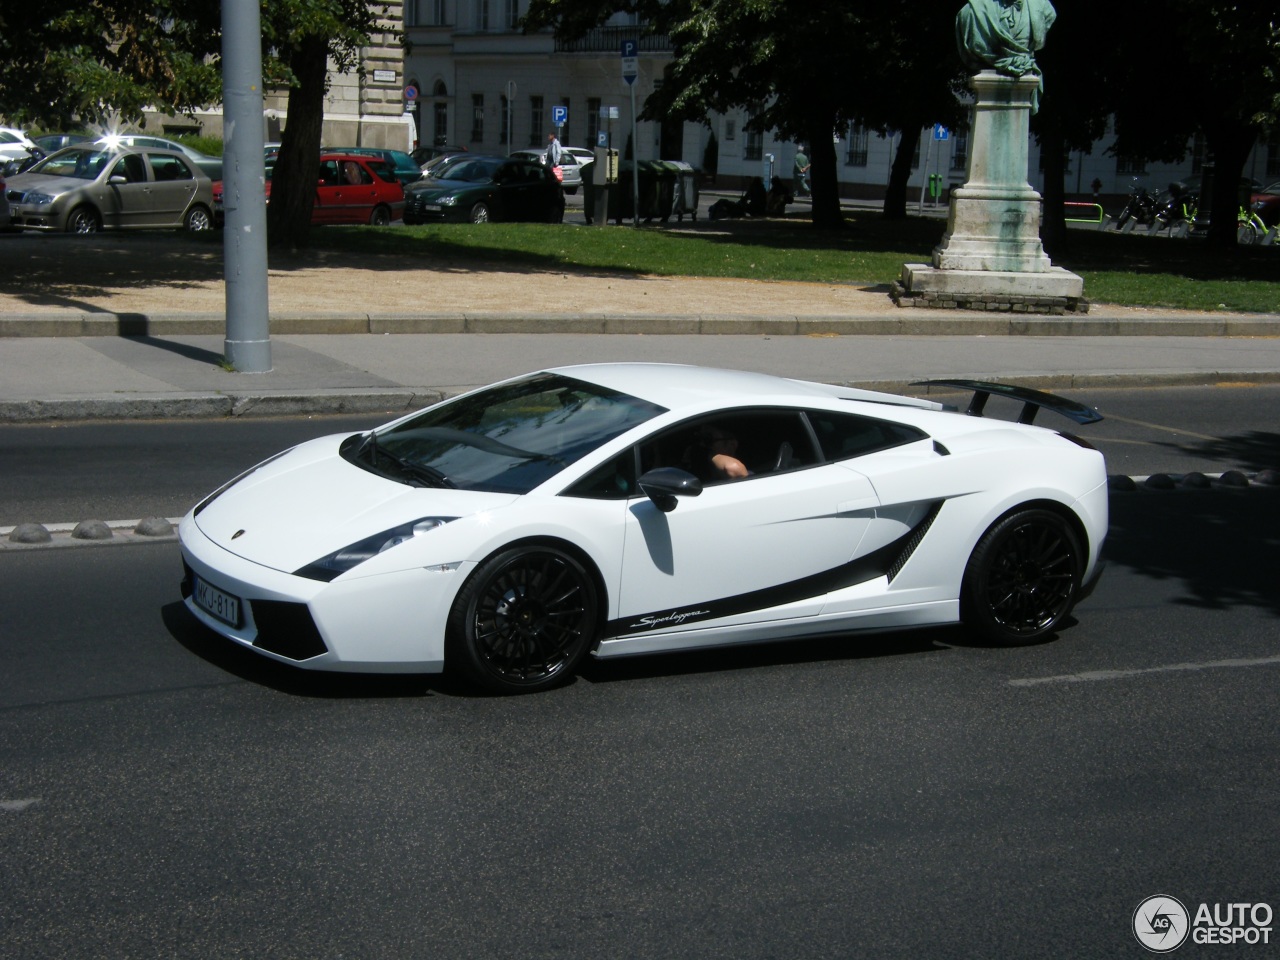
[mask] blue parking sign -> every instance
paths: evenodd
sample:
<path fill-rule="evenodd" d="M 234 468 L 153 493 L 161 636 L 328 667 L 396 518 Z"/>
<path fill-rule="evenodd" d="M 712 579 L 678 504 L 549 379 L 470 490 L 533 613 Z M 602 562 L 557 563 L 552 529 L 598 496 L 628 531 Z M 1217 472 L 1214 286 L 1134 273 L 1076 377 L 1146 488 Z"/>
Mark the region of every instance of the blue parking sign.
<path fill-rule="evenodd" d="M 563 127 L 567 122 L 567 107 L 562 105 L 556 105 L 552 107 L 552 117 L 553 125 L 557 127 Z"/>

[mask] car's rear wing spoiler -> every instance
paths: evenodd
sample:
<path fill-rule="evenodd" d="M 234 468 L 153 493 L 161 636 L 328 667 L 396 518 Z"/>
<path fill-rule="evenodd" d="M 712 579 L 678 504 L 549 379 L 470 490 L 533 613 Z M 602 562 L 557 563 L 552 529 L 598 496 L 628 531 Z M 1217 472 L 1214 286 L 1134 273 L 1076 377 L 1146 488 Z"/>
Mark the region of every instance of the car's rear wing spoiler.
<path fill-rule="evenodd" d="M 1105 419 L 1097 411 L 1075 401 L 1044 392 L 1014 385 L 983 381 L 942 379 L 912 382 L 912 386 L 949 387 L 973 391 L 973 396 L 965 413 L 971 416 L 982 416 L 987 400 L 993 395 L 1006 397 L 1024 404 L 1018 423 L 1031 424 L 1040 407 L 1059 414 L 1079 424 L 1089 424 Z"/>

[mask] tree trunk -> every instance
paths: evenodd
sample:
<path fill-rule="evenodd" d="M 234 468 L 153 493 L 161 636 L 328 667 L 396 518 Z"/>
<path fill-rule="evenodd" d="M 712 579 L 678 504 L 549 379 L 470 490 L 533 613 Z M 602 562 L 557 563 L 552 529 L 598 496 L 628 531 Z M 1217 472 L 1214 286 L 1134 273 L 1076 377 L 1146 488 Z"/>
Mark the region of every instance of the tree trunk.
<path fill-rule="evenodd" d="M 883 214 L 886 219 L 904 219 L 906 215 L 907 191 L 912 168 L 911 161 L 921 134 L 921 124 L 912 122 L 906 124 L 901 134 L 900 141 L 892 164 L 883 207 Z"/>
<path fill-rule="evenodd" d="M 1257 137 L 1257 130 L 1252 127 L 1238 124 L 1224 117 L 1222 121 L 1206 129 L 1206 145 L 1214 157 L 1214 173 L 1211 187 L 1210 208 L 1210 223 L 1207 240 L 1210 245 L 1224 249 L 1234 248 L 1237 243 L 1237 217 L 1240 207 L 1240 183 L 1245 163 Z"/>
<path fill-rule="evenodd" d="M 1067 249 L 1068 232 L 1066 227 L 1064 206 L 1065 196 L 1064 180 L 1065 176 L 1065 142 L 1058 127 L 1054 125 L 1041 130 L 1039 138 L 1041 159 L 1044 177 L 1044 184 L 1041 229 L 1041 238 L 1044 248 L 1051 258 L 1055 258 Z"/>
<path fill-rule="evenodd" d="M 302 41 L 289 60 L 298 82 L 290 91 L 282 147 L 273 172 L 271 197 L 268 207 L 268 228 L 269 246 L 276 249 L 296 249 L 308 246 L 318 171 L 317 159 L 321 145 L 323 118 L 323 102 L 327 72 L 328 40 L 321 36 L 307 36 Z"/>
<path fill-rule="evenodd" d="M 829 228 L 843 226 L 845 222 L 841 208 L 837 164 L 837 154 L 832 136 L 833 124 L 830 116 L 812 119 L 806 126 L 809 143 L 811 202 L 811 221 L 815 227 Z"/>

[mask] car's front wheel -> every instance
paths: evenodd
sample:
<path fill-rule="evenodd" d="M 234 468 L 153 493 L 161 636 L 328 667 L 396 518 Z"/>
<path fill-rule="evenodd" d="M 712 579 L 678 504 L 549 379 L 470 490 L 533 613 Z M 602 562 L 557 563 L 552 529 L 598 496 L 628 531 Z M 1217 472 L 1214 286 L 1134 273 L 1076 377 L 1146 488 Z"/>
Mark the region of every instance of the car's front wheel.
<path fill-rule="evenodd" d="M 505 694 L 537 691 L 556 685 L 568 677 L 594 642 L 598 626 L 598 600 L 593 578 L 582 562 L 565 550 L 553 545 L 531 545 L 504 549 L 481 564 L 461 589 L 449 614 L 446 665 L 488 690 Z"/>
<path fill-rule="evenodd" d="M 1056 513 L 1044 509 L 1030 508 L 1012 512 L 993 525 L 980 539 L 968 562 L 962 586 L 962 616 L 968 626 L 991 642 L 1006 645 L 1029 644 L 1052 632 L 1069 613 L 1078 595 L 1083 567 L 1083 553 L 1079 538 L 1069 523 Z"/>
<path fill-rule="evenodd" d="M 70 233 L 81 234 L 88 234 L 98 232 L 101 228 L 101 222 L 96 211 L 87 205 L 75 208 L 68 217 L 65 230 Z"/>
<path fill-rule="evenodd" d="M 481 202 L 474 205 L 470 213 L 470 221 L 473 223 L 486 223 L 490 221 L 490 212 L 487 204 Z"/>
<path fill-rule="evenodd" d="M 208 209 L 201 205 L 195 205 L 187 213 L 184 220 L 184 228 L 190 232 L 203 232 L 213 229 L 214 224 L 212 215 Z"/>

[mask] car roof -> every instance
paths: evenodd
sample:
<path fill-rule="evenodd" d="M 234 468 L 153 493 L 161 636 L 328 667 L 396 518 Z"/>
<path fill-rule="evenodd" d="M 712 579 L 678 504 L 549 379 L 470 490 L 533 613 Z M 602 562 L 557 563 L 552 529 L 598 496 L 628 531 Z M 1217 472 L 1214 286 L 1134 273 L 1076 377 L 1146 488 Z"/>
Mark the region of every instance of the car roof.
<path fill-rule="evenodd" d="M 745 403 L 817 400 L 839 398 L 897 400 L 914 406 L 918 401 L 907 398 L 784 378 L 762 373 L 678 364 L 633 362 L 572 365 L 555 368 L 550 372 L 600 385 L 655 403 L 672 410 L 705 406 L 712 402 Z"/>

